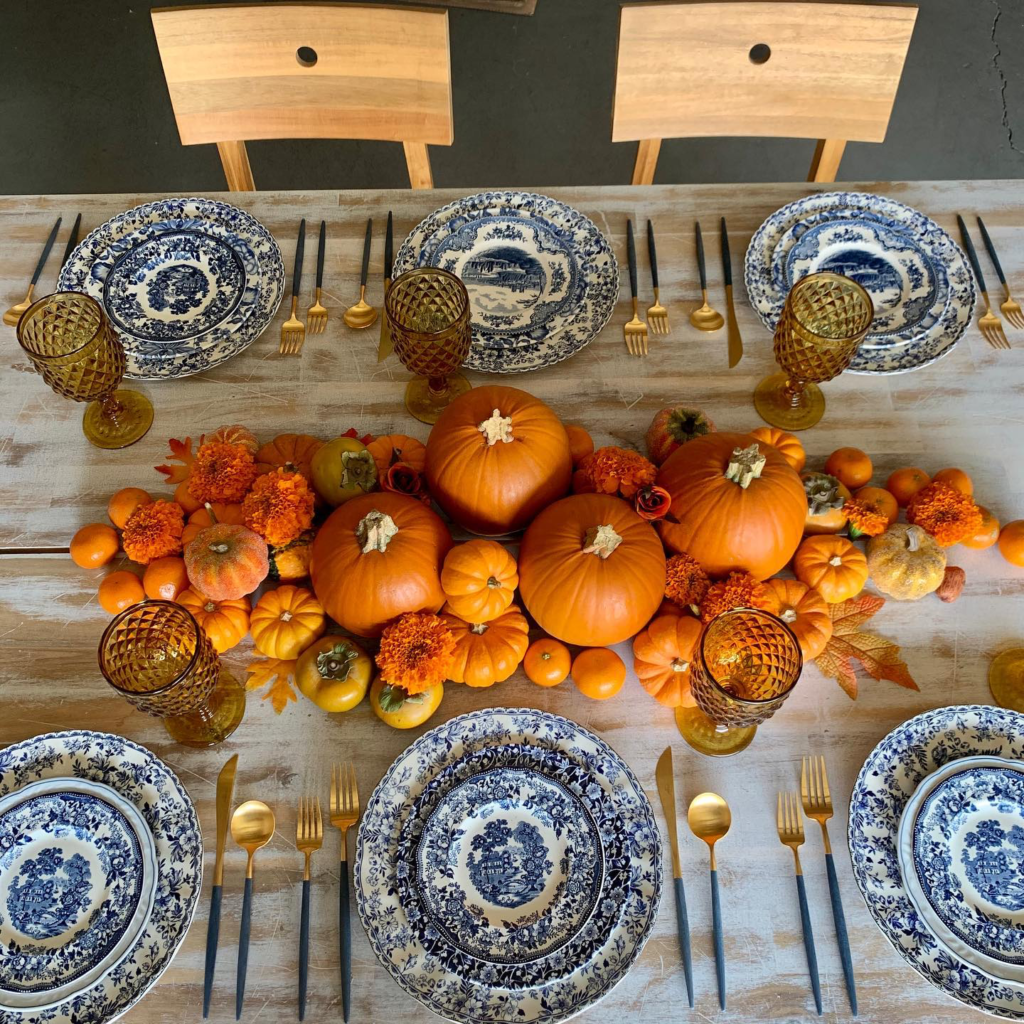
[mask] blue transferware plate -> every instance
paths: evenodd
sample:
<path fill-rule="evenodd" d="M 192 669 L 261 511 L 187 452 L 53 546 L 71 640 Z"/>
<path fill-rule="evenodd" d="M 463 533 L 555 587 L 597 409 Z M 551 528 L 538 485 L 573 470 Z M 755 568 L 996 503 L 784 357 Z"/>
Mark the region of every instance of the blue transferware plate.
<path fill-rule="evenodd" d="M 176 953 L 192 921 L 202 884 L 203 846 L 198 817 L 186 791 L 169 767 L 144 748 L 116 735 L 86 731 L 47 734 L 0 750 L 0 798 L 39 780 L 80 779 L 110 787 L 137 810 L 152 837 L 156 853 L 155 893 L 150 915 L 120 959 L 95 980 L 46 1007 L 11 1009 L 0 1014 L 3 1024 L 105 1024 L 128 1010 L 156 983 Z"/>
<path fill-rule="evenodd" d="M 590 916 L 600 891 L 603 871 L 601 847 L 596 825 L 580 801 L 554 780 L 539 773 L 521 769 L 499 768 L 474 776 L 443 797 L 426 823 L 415 857 L 417 884 L 431 920 L 449 943 L 482 960 L 504 962 L 535 959 L 559 948 L 580 931 Z"/>
<path fill-rule="evenodd" d="M 119 960 L 139 932 L 152 909 L 156 878 L 156 855 L 152 835 L 138 811 L 106 786 L 78 779 L 53 779 L 34 783 L 0 799 L 0 1006 L 22 1008 L 47 1006 L 91 983 Z"/>
<path fill-rule="evenodd" d="M 1024 1020 L 1024 984 L 1008 979 L 995 979 L 943 944 L 911 899 L 900 867 L 899 840 L 901 816 L 920 785 L 936 770 L 957 761 L 978 756 L 999 757 L 1019 762 L 1024 756 L 1024 714 L 989 706 L 970 705 L 943 708 L 923 713 L 894 729 L 869 755 L 860 772 L 851 797 L 848 836 L 855 878 L 874 920 L 900 955 L 921 975 L 956 1000 L 987 1013 L 1014 1020 Z"/>
<path fill-rule="evenodd" d="M 421 1003 L 447 1019 L 468 1024 L 496 1020 L 532 1022 L 562 1021 L 594 1004 L 621 980 L 639 955 L 655 923 L 662 882 L 661 845 L 655 818 L 642 788 L 626 764 L 597 737 L 564 718 L 532 710 L 493 708 L 460 716 L 428 732 L 408 748 L 388 770 L 371 797 L 359 828 L 355 869 L 357 907 L 375 954 L 396 981 Z M 562 785 L 571 794 L 585 775 L 592 799 L 603 805 L 602 818 L 594 817 L 600 835 L 610 825 L 610 842 L 616 844 L 615 882 L 604 885 L 593 917 L 606 902 L 616 919 L 604 945 L 585 961 L 571 955 L 572 942 L 523 967 L 481 961 L 440 940 L 438 931 L 410 918 L 396 883 L 410 878 L 409 861 L 402 859 L 398 841 L 422 792 L 450 766 L 479 753 L 475 768 L 502 767 L 508 746 L 523 745 L 549 751 L 571 762 L 577 783 Z M 581 940 L 597 927 L 593 918 L 578 933 Z M 456 787 L 445 787 L 439 798 Z M 424 937 L 435 944 L 427 949 Z"/>

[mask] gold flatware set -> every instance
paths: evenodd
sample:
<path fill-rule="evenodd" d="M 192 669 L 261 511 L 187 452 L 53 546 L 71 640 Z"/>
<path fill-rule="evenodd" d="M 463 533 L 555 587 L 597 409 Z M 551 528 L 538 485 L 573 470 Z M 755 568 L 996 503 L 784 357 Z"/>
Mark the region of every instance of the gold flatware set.
<path fill-rule="evenodd" d="M 16 327 L 22 315 L 33 303 L 35 288 L 47 261 L 63 219 L 58 216 L 46 241 L 24 298 L 10 307 L 3 315 L 3 321 L 7 326 Z M 79 214 L 79 220 L 76 224 L 76 231 L 80 218 Z"/>
<path fill-rule="evenodd" d="M 325 254 L 326 232 L 326 221 L 321 221 L 319 233 L 317 265 L 313 303 L 308 308 L 305 323 L 298 316 L 298 309 L 305 244 L 306 222 L 303 218 L 300 223 L 293 273 L 293 284 L 289 317 L 282 325 L 279 355 L 300 355 L 307 334 L 318 335 L 325 331 L 329 316 L 327 308 L 321 303 Z"/>
<path fill-rule="evenodd" d="M 974 245 L 962 216 L 958 214 L 957 221 L 962 241 L 974 274 L 985 308 L 985 313 L 979 318 L 978 325 L 982 335 L 991 347 L 998 349 L 1007 349 L 1011 347 L 1004 330 L 1000 317 L 994 313 L 983 273 L 980 266 Z M 985 245 L 1005 292 L 1005 299 L 999 308 L 1010 324 L 1019 329 L 1024 329 L 1024 315 L 1019 304 L 1013 299 L 996 251 L 983 222 L 979 216 L 977 220 Z"/>

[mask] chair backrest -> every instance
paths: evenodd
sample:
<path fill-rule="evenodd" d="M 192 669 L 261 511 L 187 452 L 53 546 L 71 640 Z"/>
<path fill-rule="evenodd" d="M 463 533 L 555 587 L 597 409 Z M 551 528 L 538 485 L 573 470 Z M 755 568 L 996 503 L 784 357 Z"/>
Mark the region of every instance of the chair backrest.
<path fill-rule="evenodd" d="M 404 142 L 413 187 L 432 187 L 427 144 L 451 145 L 453 133 L 448 17 L 447 10 L 334 3 L 270 3 L 164 8 L 151 11 L 154 29 L 182 144 L 218 143 L 231 189 L 254 189 L 243 141 L 254 139 L 317 138 L 372 139 Z"/>
<path fill-rule="evenodd" d="M 834 180 L 846 140 L 879 142 L 884 139 L 917 13 L 916 5 L 831 2 L 778 2 L 774 0 L 724 0 L 720 2 L 669 2 L 628 4 L 621 9 L 611 141 L 641 141 L 633 183 L 652 183 L 661 138 L 734 136 L 814 138 L 820 140 L 809 180 Z"/>

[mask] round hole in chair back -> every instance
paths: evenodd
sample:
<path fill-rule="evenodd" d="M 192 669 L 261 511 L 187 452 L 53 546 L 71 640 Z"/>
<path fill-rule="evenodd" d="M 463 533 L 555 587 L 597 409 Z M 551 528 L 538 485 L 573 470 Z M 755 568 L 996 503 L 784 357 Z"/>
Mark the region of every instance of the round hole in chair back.
<path fill-rule="evenodd" d="M 318 60 L 317 52 L 313 48 L 306 46 L 297 48 L 296 55 L 299 64 L 307 68 L 315 66 Z"/>
<path fill-rule="evenodd" d="M 753 45 L 749 52 L 749 58 L 752 63 L 759 65 L 765 64 L 769 59 L 771 55 L 771 48 L 766 44 L 761 43 Z"/>

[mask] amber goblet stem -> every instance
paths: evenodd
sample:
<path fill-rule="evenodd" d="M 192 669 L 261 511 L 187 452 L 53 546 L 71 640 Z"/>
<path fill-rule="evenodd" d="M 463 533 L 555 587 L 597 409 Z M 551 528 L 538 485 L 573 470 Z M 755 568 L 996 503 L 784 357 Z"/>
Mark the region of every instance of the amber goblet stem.
<path fill-rule="evenodd" d="M 115 397 L 116 393 L 114 390 L 100 397 L 99 401 L 103 418 L 116 426 L 119 425 L 118 415 L 124 411 L 124 405 Z"/>
<path fill-rule="evenodd" d="M 800 408 L 804 403 L 805 387 L 806 381 L 799 378 L 787 378 L 784 388 L 784 392 L 791 408 L 796 409 Z"/>

